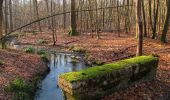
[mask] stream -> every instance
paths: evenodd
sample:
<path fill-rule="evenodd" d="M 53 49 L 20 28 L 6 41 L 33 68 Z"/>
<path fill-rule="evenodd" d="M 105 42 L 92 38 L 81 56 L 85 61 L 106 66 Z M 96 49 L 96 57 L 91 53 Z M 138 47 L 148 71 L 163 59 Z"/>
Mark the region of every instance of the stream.
<path fill-rule="evenodd" d="M 64 52 L 62 53 L 54 51 L 50 52 L 51 51 L 47 50 L 49 55 L 49 61 L 48 66 L 50 69 L 50 71 L 46 76 L 41 82 L 37 91 L 36 90 L 36 94 L 34 100 L 65 100 L 63 92 L 58 86 L 58 75 L 62 74 L 63 73 L 69 72 L 82 70 L 83 69 L 88 68 L 88 67 L 85 63 L 83 59 L 83 55 L 79 54 L 71 53 L 66 53 Z M 16 49 L 21 49 L 21 50 L 26 47 L 28 47 L 28 44 L 27 46 L 23 45 L 15 45 L 15 39 L 11 39 L 13 40 L 8 43 L 9 48 Z M 37 46 L 36 49 L 37 50 L 38 50 Z"/>
<path fill-rule="evenodd" d="M 83 61 L 81 60 L 83 60 L 83 56 L 77 54 L 61 53 L 51 53 L 50 56 L 50 61 L 49 63 L 50 71 L 46 77 L 42 81 L 39 88 L 36 93 L 35 100 L 64 100 L 64 96 L 62 91 L 58 86 L 58 75 L 66 72 L 77 71 L 82 69 L 87 68 L 87 67 Z M 78 61 L 74 62 L 73 61 L 72 57 L 76 57 L 74 58 L 80 59 Z"/>

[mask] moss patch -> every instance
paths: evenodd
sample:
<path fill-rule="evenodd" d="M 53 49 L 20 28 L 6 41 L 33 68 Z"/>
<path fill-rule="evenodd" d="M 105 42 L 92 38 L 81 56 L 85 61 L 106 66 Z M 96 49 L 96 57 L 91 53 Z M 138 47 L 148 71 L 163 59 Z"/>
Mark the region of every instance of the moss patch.
<path fill-rule="evenodd" d="M 46 54 L 41 54 L 40 57 L 41 57 L 43 61 L 48 62 L 49 60 L 48 59 L 48 55 Z"/>
<path fill-rule="evenodd" d="M 130 67 L 134 65 L 132 64 L 141 64 L 153 61 L 158 60 L 158 59 L 152 56 L 139 56 L 141 57 L 137 57 L 125 60 L 120 61 L 115 63 L 107 64 L 101 66 L 97 66 L 93 67 L 83 70 L 76 72 L 71 72 L 60 75 L 59 77 L 64 79 L 69 82 L 79 81 L 89 79 L 91 79 L 95 77 L 104 75 L 104 74 L 113 72 L 114 70 L 118 70 L 126 67 Z"/>
<path fill-rule="evenodd" d="M 7 92 L 11 92 L 15 94 L 13 98 L 13 100 L 21 100 L 22 97 L 22 100 L 27 100 L 27 98 L 33 98 L 29 100 L 32 100 L 33 99 L 34 91 L 35 88 L 34 85 L 28 83 L 21 79 L 18 78 L 16 79 L 9 84 L 5 89 Z"/>
<path fill-rule="evenodd" d="M 0 65 L 3 65 L 4 63 L 1 59 L 0 61 Z"/>
<path fill-rule="evenodd" d="M 37 88 L 38 88 L 38 85 L 41 81 L 45 75 L 46 72 L 42 74 L 38 74 L 38 72 L 33 79 L 28 82 L 20 78 L 17 78 L 11 82 L 5 87 L 5 91 L 8 92 L 14 93 L 14 97 L 13 95 L 12 100 L 34 100 L 35 93 Z"/>
<path fill-rule="evenodd" d="M 23 50 L 27 53 L 34 53 L 35 51 L 35 49 L 31 47 L 28 47 Z"/>
<path fill-rule="evenodd" d="M 73 51 L 71 52 L 80 53 L 86 53 L 86 49 L 81 47 L 70 47 L 69 50 Z"/>

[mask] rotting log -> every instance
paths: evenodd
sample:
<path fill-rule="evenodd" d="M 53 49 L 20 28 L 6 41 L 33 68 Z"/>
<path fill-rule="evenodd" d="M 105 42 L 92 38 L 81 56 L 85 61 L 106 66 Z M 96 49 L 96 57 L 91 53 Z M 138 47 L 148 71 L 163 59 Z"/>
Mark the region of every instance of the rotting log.
<path fill-rule="evenodd" d="M 136 82 L 143 81 L 152 81 L 156 79 L 156 72 L 158 65 L 158 61 L 159 61 L 157 57 L 149 56 L 141 56 L 133 58 L 124 60 L 114 63 L 89 68 L 76 72 L 72 72 L 66 73 L 59 75 L 59 82 L 58 80 L 59 85 L 62 89 L 64 92 L 66 98 L 70 100 L 93 100 L 100 99 L 104 96 L 115 91 L 127 88 L 128 87 L 135 84 Z"/>

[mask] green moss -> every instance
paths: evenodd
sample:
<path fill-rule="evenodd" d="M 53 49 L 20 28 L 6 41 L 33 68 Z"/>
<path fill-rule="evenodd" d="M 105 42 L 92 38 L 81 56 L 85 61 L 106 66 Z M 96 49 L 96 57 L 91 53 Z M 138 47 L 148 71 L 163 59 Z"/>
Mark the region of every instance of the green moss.
<path fill-rule="evenodd" d="M 38 50 L 37 52 L 38 56 L 39 54 L 40 56 L 44 61 L 48 61 L 48 53 L 46 51 L 42 50 Z"/>
<path fill-rule="evenodd" d="M 6 91 L 13 92 L 21 92 L 32 93 L 33 91 L 32 92 L 33 87 L 25 82 L 24 80 L 18 78 L 16 79 L 9 84 L 6 88 Z"/>
<path fill-rule="evenodd" d="M 15 94 L 13 98 L 13 100 L 33 100 L 33 98 L 29 97 L 31 96 L 24 92 L 19 92 Z"/>
<path fill-rule="evenodd" d="M 99 60 L 94 60 L 92 63 L 95 65 L 101 66 L 99 65 L 104 65 L 104 62 L 103 62 Z"/>
<path fill-rule="evenodd" d="M 78 34 L 77 30 L 72 28 L 70 28 L 70 30 L 68 34 L 71 36 L 77 36 Z"/>
<path fill-rule="evenodd" d="M 33 85 L 31 84 L 26 83 L 24 80 L 18 78 L 13 81 L 11 82 L 10 83 L 9 85 L 5 87 L 5 91 L 14 93 L 14 95 L 13 100 L 28 100 L 27 97 L 28 98 L 33 98 L 34 93 L 34 89 L 35 89 Z M 33 99 L 28 99 L 31 100 Z"/>
<path fill-rule="evenodd" d="M 36 35 L 38 34 L 34 31 L 33 30 L 32 35 Z"/>
<path fill-rule="evenodd" d="M 46 62 L 48 62 L 48 55 L 46 54 L 41 54 L 40 57 Z"/>
<path fill-rule="evenodd" d="M 81 47 L 75 47 L 70 50 L 77 53 L 86 53 L 86 49 Z"/>
<path fill-rule="evenodd" d="M 0 65 L 3 65 L 4 63 L 1 59 L 0 61 Z"/>
<path fill-rule="evenodd" d="M 28 47 L 23 50 L 27 53 L 34 53 L 35 52 L 34 48 L 30 47 Z"/>
<path fill-rule="evenodd" d="M 47 52 L 41 49 L 42 50 L 38 50 L 37 53 L 38 55 L 42 55 L 45 54 L 43 55 L 47 54 Z"/>
<path fill-rule="evenodd" d="M 17 78 L 13 81 L 9 83 L 9 85 L 5 87 L 5 91 L 8 92 L 14 93 L 14 95 L 12 99 L 15 100 L 33 100 L 34 98 L 35 92 L 37 88 L 38 85 L 43 77 L 41 76 L 43 75 L 38 75 L 38 74 L 29 82 L 24 81 L 23 79 Z"/>
<path fill-rule="evenodd" d="M 120 61 L 115 63 L 107 64 L 101 66 L 97 66 L 93 67 L 83 70 L 76 72 L 72 72 L 63 74 L 59 76 L 59 77 L 64 79 L 69 82 L 79 81 L 88 79 L 92 79 L 93 78 L 101 75 L 101 76 L 107 73 L 110 73 L 116 70 L 119 70 L 126 67 L 131 67 L 133 64 L 146 63 L 148 62 L 157 60 L 157 58 L 150 56 L 139 56 L 141 57 L 137 57 L 125 60 Z"/>
<path fill-rule="evenodd" d="M 130 58 L 132 59 L 123 60 L 124 62 L 132 64 L 138 64 L 136 63 L 142 64 L 153 61 L 158 60 L 158 58 L 151 56 L 139 56 L 141 57 Z"/>

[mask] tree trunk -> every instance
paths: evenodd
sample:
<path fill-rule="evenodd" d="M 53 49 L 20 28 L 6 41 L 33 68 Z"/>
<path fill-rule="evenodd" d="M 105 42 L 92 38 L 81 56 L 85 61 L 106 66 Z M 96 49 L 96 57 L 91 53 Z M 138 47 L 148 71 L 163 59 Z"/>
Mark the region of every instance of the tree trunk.
<path fill-rule="evenodd" d="M 63 14 L 63 26 L 65 30 L 66 28 L 66 14 Z M 66 12 L 66 0 L 63 0 L 63 12 Z"/>
<path fill-rule="evenodd" d="M 156 31 L 157 33 L 157 26 L 158 16 L 159 4 L 159 0 L 157 0 L 157 8 L 156 5 L 156 1 L 154 0 L 154 19 L 153 28 L 152 39 L 155 39 L 157 34 Z"/>
<path fill-rule="evenodd" d="M 3 0 L 1 0 L 0 3 L 0 38 L 4 37 L 3 36 L 3 28 L 2 24 L 3 20 L 3 13 L 2 9 L 3 5 Z M 4 48 L 4 41 L 2 40 L 0 41 L 1 43 L 1 47 Z"/>
<path fill-rule="evenodd" d="M 166 36 L 168 31 L 170 18 L 170 0 L 167 0 L 167 8 L 166 19 L 164 25 L 163 31 L 161 37 L 161 42 L 166 43 L 167 41 L 166 37 L 167 38 L 167 36 Z"/>
<path fill-rule="evenodd" d="M 141 0 L 137 0 L 136 5 L 136 15 L 137 13 L 136 18 L 136 22 L 137 20 L 136 26 L 138 27 L 138 31 L 135 31 L 139 33 L 137 33 L 138 35 L 138 41 L 137 50 L 137 54 L 135 55 L 140 56 L 142 55 L 143 43 L 143 30 L 142 17 L 142 11 L 141 7 L 142 9 L 142 4 Z"/>
<path fill-rule="evenodd" d="M 49 4 L 49 0 L 45 0 L 46 5 L 47 15 L 50 16 Z M 50 29 L 50 19 L 48 19 L 48 29 Z"/>
<path fill-rule="evenodd" d="M 34 0 L 34 4 L 33 2 L 34 6 L 34 11 L 36 19 L 37 21 L 39 19 L 39 15 L 38 6 L 37 0 Z M 42 23 L 38 22 L 39 31 L 41 32 L 42 31 L 41 28 L 41 24 Z"/>
<path fill-rule="evenodd" d="M 9 33 L 8 32 L 8 7 L 7 0 L 3 1 L 5 2 L 5 6 L 4 13 L 5 19 L 4 17 L 5 21 L 5 23 L 4 21 L 5 25 L 5 34 Z"/>
<path fill-rule="evenodd" d="M 76 15 L 75 8 L 76 4 L 75 6 L 75 0 L 71 0 L 71 30 L 69 34 L 72 36 L 78 35 L 77 34 L 77 30 L 76 27 L 77 29 L 76 20 Z"/>
<path fill-rule="evenodd" d="M 143 22 L 144 30 L 144 37 L 147 37 L 147 35 L 146 22 L 145 12 L 144 5 L 144 0 L 142 0 L 142 8 L 143 18 L 144 24 Z"/>
<path fill-rule="evenodd" d="M 10 19 L 10 33 L 13 29 L 13 18 L 12 5 L 12 0 L 9 0 L 9 7 Z"/>
<path fill-rule="evenodd" d="M 3 20 L 2 22 L 3 18 L 3 11 L 2 13 L 3 0 L 1 0 L 0 3 L 0 39 L 3 35 L 2 24 Z"/>

